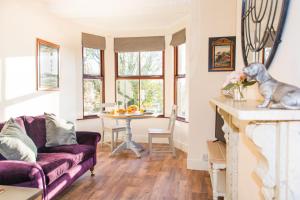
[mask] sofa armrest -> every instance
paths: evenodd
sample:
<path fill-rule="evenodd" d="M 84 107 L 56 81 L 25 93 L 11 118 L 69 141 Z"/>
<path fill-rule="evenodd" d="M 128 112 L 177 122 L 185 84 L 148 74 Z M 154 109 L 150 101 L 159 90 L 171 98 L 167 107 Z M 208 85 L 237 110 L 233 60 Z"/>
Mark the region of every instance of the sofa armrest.
<path fill-rule="evenodd" d="M 76 133 L 77 141 L 79 144 L 83 144 L 92 145 L 96 147 L 98 142 L 100 141 L 101 137 L 100 133 L 95 132 L 81 131 L 77 131 Z"/>
<path fill-rule="evenodd" d="M 83 144 L 90 145 L 94 146 L 95 150 L 95 152 L 93 156 L 93 165 L 96 165 L 97 161 L 97 143 L 100 141 L 101 137 L 100 133 L 94 132 L 81 131 L 77 131 L 76 134 L 77 138 L 77 142 L 80 144 Z"/>
<path fill-rule="evenodd" d="M 44 189 L 45 187 L 45 178 L 44 173 L 42 169 L 38 164 L 21 161 L 7 160 L 3 160 L 5 161 L 0 161 L 0 185 L 19 185 L 21 184 L 30 182 L 32 187 Z"/>

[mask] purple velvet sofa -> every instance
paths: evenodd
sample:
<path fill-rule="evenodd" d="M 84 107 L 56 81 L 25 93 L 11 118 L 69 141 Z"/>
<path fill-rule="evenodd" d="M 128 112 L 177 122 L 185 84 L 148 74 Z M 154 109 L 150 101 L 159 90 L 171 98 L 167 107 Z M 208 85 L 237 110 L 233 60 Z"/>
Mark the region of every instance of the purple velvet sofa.
<path fill-rule="evenodd" d="M 72 145 L 66 145 L 49 148 L 45 147 L 46 139 L 45 116 L 39 116 L 33 117 L 27 116 L 23 116 L 15 119 L 19 125 L 26 129 L 27 134 L 34 142 L 38 149 L 37 163 L 31 163 L 19 161 L 6 160 L 0 153 L 0 185 L 11 185 L 27 187 L 39 188 L 43 189 L 43 199 L 50 200 L 73 183 L 77 179 L 87 171 L 90 170 L 93 176 L 94 167 L 96 164 L 96 154 L 97 144 L 100 140 L 101 137 L 99 133 L 93 132 L 76 132 L 78 144 Z M 3 127 L 4 123 L 0 123 L 0 131 Z"/>

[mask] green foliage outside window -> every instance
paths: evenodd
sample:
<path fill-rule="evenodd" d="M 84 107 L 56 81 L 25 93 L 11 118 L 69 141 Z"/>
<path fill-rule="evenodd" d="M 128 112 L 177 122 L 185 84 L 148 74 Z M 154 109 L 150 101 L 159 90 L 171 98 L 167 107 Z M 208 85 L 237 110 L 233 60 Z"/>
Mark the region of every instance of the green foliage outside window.
<path fill-rule="evenodd" d="M 132 79 L 128 80 L 121 79 L 117 80 L 116 84 L 117 94 L 117 102 L 120 107 L 126 107 L 132 105 L 137 105 L 141 108 L 145 109 L 152 112 L 163 113 L 163 74 L 162 51 L 156 52 L 134 52 L 118 53 L 118 77 L 132 77 Z M 158 76 L 158 79 L 153 79 L 153 76 Z"/>

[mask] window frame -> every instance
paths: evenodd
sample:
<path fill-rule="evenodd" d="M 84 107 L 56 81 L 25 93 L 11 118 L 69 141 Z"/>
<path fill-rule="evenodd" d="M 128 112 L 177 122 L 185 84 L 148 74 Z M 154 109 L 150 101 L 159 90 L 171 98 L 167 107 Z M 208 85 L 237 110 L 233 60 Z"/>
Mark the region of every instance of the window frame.
<path fill-rule="evenodd" d="M 163 113 L 157 117 L 165 117 L 165 50 L 161 50 L 162 54 L 162 75 L 141 75 L 141 64 L 140 53 L 145 51 L 138 51 L 139 53 L 139 75 L 120 76 L 118 73 L 119 65 L 118 67 L 119 62 L 118 57 L 119 52 L 115 52 L 115 101 L 117 101 L 117 81 L 120 80 L 138 80 L 139 82 L 139 103 L 140 101 L 140 96 L 141 80 L 162 80 L 163 82 Z"/>
<path fill-rule="evenodd" d="M 100 49 L 100 63 L 99 67 L 100 69 L 100 75 L 89 75 L 84 73 L 84 48 L 90 48 L 88 47 L 84 47 L 83 45 L 82 50 L 82 103 L 83 119 L 89 119 L 98 118 L 98 116 L 94 114 L 95 115 L 85 115 L 84 104 L 84 80 L 87 79 L 101 80 L 102 84 L 102 102 L 100 103 L 104 103 L 105 101 L 105 75 L 104 54 L 104 50 Z M 96 49 L 98 48 L 93 48 Z"/>
<path fill-rule="evenodd" d="M 181 79 L 186 79 L 186 73 L 184 74 L 179 74 L 179 70 L 178 61 L 179 55 L 178 46 L 174 46 L 174 104 L 177 105 L 177 101 L 178 87 L 178 80 Z M 186 118 L 184 117 L 178 116 L 178 113 L 176 117 L 177 121 L 188 122 Z"/>

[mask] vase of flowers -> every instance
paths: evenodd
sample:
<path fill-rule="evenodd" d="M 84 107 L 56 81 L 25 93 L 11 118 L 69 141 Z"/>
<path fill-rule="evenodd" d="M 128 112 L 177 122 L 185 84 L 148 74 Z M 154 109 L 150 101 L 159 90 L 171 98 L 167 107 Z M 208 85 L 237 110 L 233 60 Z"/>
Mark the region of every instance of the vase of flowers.
<path fill-rule="evenodd" d="M 230 96 L 236 101 L 245 101 L 246 99 L 247 87 L 252 85 L 256 83 L 256 81 L 248 81 L 245 74 L 244 73 L 235 71 L 228 75 L 223 85 L 223 87 L 222 89 L 224 94 Z"/>

